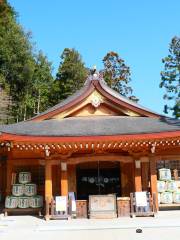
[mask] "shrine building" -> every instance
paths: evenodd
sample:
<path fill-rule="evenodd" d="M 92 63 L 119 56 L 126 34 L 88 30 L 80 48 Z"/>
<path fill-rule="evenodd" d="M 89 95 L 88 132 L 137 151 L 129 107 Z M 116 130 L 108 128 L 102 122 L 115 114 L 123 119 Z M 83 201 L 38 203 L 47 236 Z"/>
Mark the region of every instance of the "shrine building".
<path fill-rule="evenodd" d="M 50 199 L 54 196 L 66 195 L 70 192 L 75 192 L 76 198 L 80 200 L 87 200 L 90 195 L 115 193 L 118 196 L 128 197 L 131 192 L 144 191 L 148 191 L 152 193 L 157 193 L 158 168 L 167 168 L 171 170 L 172 175 L 172 179 L 179 180 L 180 174 L 180 121 L 172 118 L 168 118 L 138 104 L 121 95 L 107 86 L 102 77 L 98 73 L 88 77 L 84 85 L 84 87 L 65 100 L 34 117 L 26 121 L 14 124 L 4 125 L 0 125 L 0 191 L 2 202 L 7 195 L 11 195 L 11 191 L 13 182 L 13 174 L 21 172 L 31 172 L 33 180 L 38 186 L 38 194 L 43 196 L 45 200 Z M 158 207 L 158 201 L 156 203 Z"/>

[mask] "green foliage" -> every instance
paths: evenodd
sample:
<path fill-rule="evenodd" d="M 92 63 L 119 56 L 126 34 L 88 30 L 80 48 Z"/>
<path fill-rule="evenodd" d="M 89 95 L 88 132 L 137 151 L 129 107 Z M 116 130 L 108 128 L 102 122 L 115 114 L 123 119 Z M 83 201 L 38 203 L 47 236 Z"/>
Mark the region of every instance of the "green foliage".
<path fill-rule="evenodd" d="M 42 52 L 35 53 L 30 33 L 26 33 L 17 20 L 17 15 L 13 8 L 9 4 L 6 0 L 0 2 L 0 122 L 9 123 L 28 119 L 71 95 L 82 87 L 86 79 L 88 72 L 87 68 L 85 67 L 79 52 L 74 49 L 65 48 L 61 56 L 61 60 L 55 81 L 52 76 L 52 65 L 47 58 Z M 104 68 L 104 77 L 110 87 L 121 93 L 121 94 L 130 98 L 134 101 L 137 101 L 136 97 L 132 96 L 128 96 L 132 93 L 132 88 L 128 86 L 130 79 L 130 69 L 125 65 L 124 61 L 119 57 L 117 53 L 110 52 L 103 58 Z"/>
<path fill-rule="evenodd" d="M 1 73 L 0 76 L 0 124 L 4 123 L 5 121 L 6 123 L 7 118 L 10 118 L 9 113 L 9 105 L 10 107 L 12 103 L 11 100 L 10 96 L 8 95 L 9 89 L 7 89 L 7 85 L 5 84 L 5 80 L 3 75 Z"/>
<path fill-rule="evenodd" d="M 36 57 L 35 61 L 35 65 L 33 77 L 33 82 L 32 80 L 33 85 L 32 88 L 33 96 L 34 102 L 33 100 L 34 108 L 34 114 L 38 114 L 43 111 L 44 111 L 50 106 L 49 103 L 49 99 L 53 82 L 52 71 L 52 63 L 49 62 L 46 56 L 44 56 L 42 52 L 39 52 L 39 53 Z"/>
<path fill-rule="evenodd" d="M 178 37 L 173 37 L 171 43 L 170 42 L 169 52 L 168 56 L 163 59 L 162 60 L 162 61 L 164 65 L 164 69 L 161 73 L 161 77 L 160 88 L 164 88 L 165 89 L 165 93 L 163 97 L 165 100 L 169 101 L 170 104 L 164 106 L 164 112 L 167 113 L 170 111 L 176 118 L 180 118 L 180 38 Z"/>
<path fill-rule="evenodd" d="M 131 80 L 130 76 L 131 74 L 130 69 L 125 63 L 123 59 L 119 57 L 118 53 L 114 52 L 110 51 L 112 52 L 108 52 L 104 58 L 103 57 L 104 71 L 103 69 L 104 75 L 104 80 L 107 82 L 108 86 L 120 93 L 122 95 L 128 97 L 132 100 L 137 102 L 139 100 L 134 96 L 130 96 L 132 93 L 133 89 L 129 86 L 128 85 Z"/>
<path fill-rule="evenodd" d="M 52 100 L 52 104 L 54 104 L 58 102 L 63 99 L 67 98 L 67 97 L 75 92 L 80 89 L 83 85 L 87 76 L 87 71 L 81 58 L 80 54 L 75 49 L 65 48 L 61 56 L 61 60 L 55 82 L 54 81 L 52 94 L 53 94 Z"/>
<path fill-rule="evenodd" d="M 40 52 L 37 56 L 34 52 L 33 45 L 31 41 L 31 33 L 25 33 L 23 29 L 17 21 L 15 12 L 7 2 L 8 1 L 3 1 L 0 5 L 0 75 L 3 76 L 4 82 L 2 86 L 2 90 L 9 89 L 5 92 L 11 100 L 12 104 L 6 105 L 6 111 L 8 108 L 8 115 L 13 117 L 8 117 L 7 122 L 12 122 L 16 121 L 25 120 L 31 117 L 35 114 L 45 109 L 48 105 L 48 96 L 50 89 L 50 85 L 52 85 L 52 77 L 51 73 L 52 69 L 51 64 L 47 60 L 45 56 Z M 1 109 L 2 112 L 2 106 Z"/>

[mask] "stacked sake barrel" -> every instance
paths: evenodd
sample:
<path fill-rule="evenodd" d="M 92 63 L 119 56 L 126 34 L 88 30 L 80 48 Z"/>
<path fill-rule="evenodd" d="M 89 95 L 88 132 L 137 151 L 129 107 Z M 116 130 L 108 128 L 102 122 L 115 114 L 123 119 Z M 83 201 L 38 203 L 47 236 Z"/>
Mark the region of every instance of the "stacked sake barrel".
<path fill-rule="evenodd" d="M 180 203 L 180 192 L 179 188 L 180 186 L 179 181 L 172 180 L 171 176 L 171 172 L 170 169 L 164 168 L 160 169 L 159 170 L 159 180 L 157 181 L 158 199 L 159 203 L 165 204 Z"/>
<path fill-rule="evenodd" d="M 28 208 L 38 208 L 42 207 L 43 203 L 43 199 L 42 196 L 37 195 L 37 185 L 33 183 L 31 183 L 31 173 L 29 172 L 20 172 L 19 175 L 19 183 L 17 184 L 13 184 L 12 189 L 12 196 L 7 196 L 5 202 L 5 207 L 8 208 L 19 208 L 23 209 Z"/>

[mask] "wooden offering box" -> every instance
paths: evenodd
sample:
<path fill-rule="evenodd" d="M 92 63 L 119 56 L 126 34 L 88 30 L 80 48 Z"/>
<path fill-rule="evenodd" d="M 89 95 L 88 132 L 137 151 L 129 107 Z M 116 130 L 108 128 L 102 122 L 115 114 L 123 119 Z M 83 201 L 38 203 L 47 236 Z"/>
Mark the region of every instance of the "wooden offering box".
<path fill-rule="evenodd" d="M 87 200 L 76 200 L 76 217 L 79 218 L 87 218 Z"/>
<path fill-rule="evenodd" d="M 117 217 L 116 208 L 116 197 L 114 194 L 111 194 L 107 195 L 90 195 L 89 198 L 89 217 L 92 218 L 106 219 L 107 218 L 115 218 Z"/>
<path fill-rule="evenodd" d="M 130 216 L 130 198 L 128 197 L 118 197 L 117 200 L 117 205 L 118 217 L 126 217 Z"/>

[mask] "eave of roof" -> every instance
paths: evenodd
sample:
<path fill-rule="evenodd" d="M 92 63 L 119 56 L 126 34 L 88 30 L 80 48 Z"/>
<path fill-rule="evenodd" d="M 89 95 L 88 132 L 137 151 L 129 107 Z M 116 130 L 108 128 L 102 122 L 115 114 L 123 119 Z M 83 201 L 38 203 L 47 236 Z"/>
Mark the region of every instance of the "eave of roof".
<path fill-rule="evenodd" d="M 6 125 L 0 127 L 0 132 L 7 134 L 18 135 L 23 136 L 59 137 L 77 137 L 100 136 L 113 136 L 134 135 L 166 133 L 169 132 L 169 133 L 174 132 L 180 133 L 180 121 L 172 119 L 166 118 L 156 119 L 158 118 L 138 117 L 131 117 L 109 116 L 99 117 L 74 117 L 65 119 L 57 120 L 52 119 L 38 122 L 31 121 L 21 122 L 16 124 Z"/>

